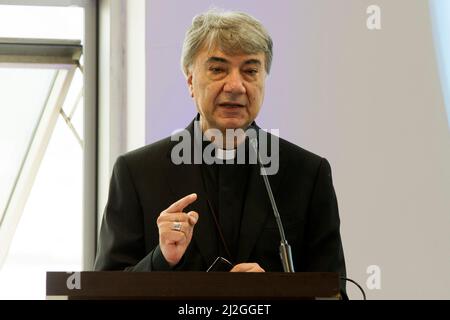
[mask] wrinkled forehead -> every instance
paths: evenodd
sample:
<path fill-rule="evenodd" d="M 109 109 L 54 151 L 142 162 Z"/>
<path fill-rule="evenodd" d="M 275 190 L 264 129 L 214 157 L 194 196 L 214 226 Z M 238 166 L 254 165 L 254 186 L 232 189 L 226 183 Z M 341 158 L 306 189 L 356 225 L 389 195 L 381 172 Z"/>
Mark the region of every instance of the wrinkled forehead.
<path fill-rule="evenodd" d="M 226 59 L 229 58 L 238 58 L 241 60 L 258 60 L 263 67 L 265 64 L 265 56 L 264 52 L 260 51 L 247 50 L 240 48 L 231 48 L 227 46 L 223 46 L 220 44 L 216 44 L 211 46 L 205 45 L 198 51 L 194 61 L 197 61 L 200 56 L 202 61 L 197 62 L 203 63 L 209 60 L 213 57 L 222 57 Z"/>

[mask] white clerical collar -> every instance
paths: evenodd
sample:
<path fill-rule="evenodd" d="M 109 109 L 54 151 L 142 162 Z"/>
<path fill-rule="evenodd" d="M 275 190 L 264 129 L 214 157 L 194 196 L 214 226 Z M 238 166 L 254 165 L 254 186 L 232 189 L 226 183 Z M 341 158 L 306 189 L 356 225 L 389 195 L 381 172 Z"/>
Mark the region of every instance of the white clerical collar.
<path fill-rule="evenodd" d="M 236 156 L 236 149 L 226 149 L 216 148 L 215 157 L 222 160 L 230 160 L 235 158 Z"/>
<path fill-rule="evenodd" d="M 216 147 L 215 150 L 215 156 L 217 159 L 224 160 L 231 160 L 236 158 L 236 149 L 222 149 L 218 147 Z M 199 114 L 198 117 L 199 121 L 196 121 L 196 123 L 201 133 L 202 131 L 202 118 Z"/>

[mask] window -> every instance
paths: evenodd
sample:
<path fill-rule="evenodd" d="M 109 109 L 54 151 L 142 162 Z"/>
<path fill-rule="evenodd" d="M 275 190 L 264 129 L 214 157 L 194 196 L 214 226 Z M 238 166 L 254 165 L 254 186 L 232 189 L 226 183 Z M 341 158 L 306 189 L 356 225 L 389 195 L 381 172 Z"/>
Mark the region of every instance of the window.
<path fill-rule="evenodd" d="M 450 44 L 448 40 L 450 33 L 450 5 L 449 1 L 441 0 L 432 0 L 430 3 L 431 18 L 432 22 L 434 40 L 441 82 L 442 90 L 446 106 L 449 128 L 450 126 Z"/>
<path fill-rule="evenodd" d="M 86 269 L 86 251 L 93 253 L 95 234 L 86 236 L 86 226 L 95 225 L 95 220 L 85 222 L 88 214 L 95 218 L 95 198 L 85 196 L 87 184 L 95 191 L 95 161 L 86 161 L 95 157 L 95 116 L 90 122 L 86 121 L 89 114 L 95 115 L 91 85 L 87 88 L 86 83 L 93 83 L 92 74 L 95 74 L 92 56 L 93 39 L 85 39 L 87 20 L 92 26 L 92 4 L 84 5 L 84 1 L 74 1 L 75 7 L 28 6 L 2 5 L 0 0 L 0 121 L 0 147 L 7 156 L 0 159 L 0 299 L 45 299 L 45 271 L 74 271 Z"/>

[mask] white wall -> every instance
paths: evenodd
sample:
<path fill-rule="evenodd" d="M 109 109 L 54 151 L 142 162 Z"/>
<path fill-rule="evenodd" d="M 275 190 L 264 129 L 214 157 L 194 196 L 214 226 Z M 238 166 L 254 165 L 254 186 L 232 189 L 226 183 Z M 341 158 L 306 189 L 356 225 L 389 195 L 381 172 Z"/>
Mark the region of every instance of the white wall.
<path fill-rule="evenodd" d="M 114 163 L 119 155 L 145 145 L 146 71 L 146 0 L 100 0 L 99 7 L 99 113 L 98 136 L 99 140 L 98 153 L 98 216 L 100 221 L 106 204 L 110 179 Z"/>
<path fill-rule="evenodd" d="M 342 220 L 342 232 L 349 276 L 364 282 L 366 267 L 373 264 L 380 266 L 382 274 L 382 290 L 368 291 L 369 298 L 404 298 L 408 299 L 427 298 L 450 298 L 450 134 L 438 76 L 427 1 L 390 0 L 378 1 L 315 1 L 314 6 L 307 1 L 297 3 L 299 38 L 302 44 L 289 51 L 287 61 L 295 61 L 289 69 L 277 71 L 281 74 L 293 72 L 298 75 L 298 83 L 283 83 L 281 78 L 272 80 L 283 84 L 284 96 L 279 117 L 285 135 L 293 141 L 329 158 L 332 164 Z M 377 3 L 382 9 L 382 31 L 370 31 L 365 28 L 364 14 L 366 6 Z M 276 121 L 268 120 L 269 125 L 276 125 Z"/>

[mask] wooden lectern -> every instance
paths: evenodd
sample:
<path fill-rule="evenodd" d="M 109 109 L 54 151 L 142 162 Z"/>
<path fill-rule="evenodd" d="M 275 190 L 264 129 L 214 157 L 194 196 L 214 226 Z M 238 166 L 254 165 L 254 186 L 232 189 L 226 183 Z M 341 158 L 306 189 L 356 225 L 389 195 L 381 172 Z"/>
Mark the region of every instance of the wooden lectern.
<path fill-rule="evenodd" d="M 339 299 L 339 273 L 261 273 L 197 272 L 135 272 L 107 271 L 105 272 L 47 272 L 46 287 L 46 293 L 47 299 L 140 299 L 163 300 L 292 300 L 315 299 Z"/>

